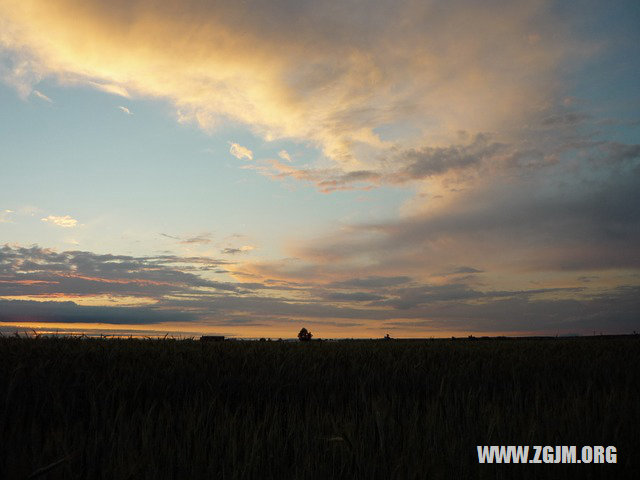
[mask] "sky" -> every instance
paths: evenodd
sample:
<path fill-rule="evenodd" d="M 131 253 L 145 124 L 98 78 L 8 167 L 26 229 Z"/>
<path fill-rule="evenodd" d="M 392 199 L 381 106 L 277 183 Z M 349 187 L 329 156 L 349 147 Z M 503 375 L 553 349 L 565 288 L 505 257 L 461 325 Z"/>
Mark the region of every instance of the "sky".
<path fill-rule="evenodd" d="M 215 334 L 239 338 L 293 338 L 303 326 L 320 338 L 424 337 L 627 334 L 640 330 L 640 6 L 639 2 L 555 1 L 296 1 L 0 0 L 0 333 L 28 329 L 44 332 L 193 336 Z"/>

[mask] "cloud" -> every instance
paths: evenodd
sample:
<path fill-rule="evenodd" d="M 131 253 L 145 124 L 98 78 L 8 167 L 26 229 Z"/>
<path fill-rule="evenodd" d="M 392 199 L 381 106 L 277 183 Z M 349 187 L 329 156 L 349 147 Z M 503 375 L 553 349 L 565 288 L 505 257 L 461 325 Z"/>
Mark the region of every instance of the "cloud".
<path fill-rule="evenodd" d="M 53 103 L 53 101 L 46 95 L 38 90 L 33 90 L 32 93 L 34 95 L 42 100 L 43 100 L 49 103 Z"/>
<path fill-rule="evenodd" d="M 293 322 L 308 321 L 317 326 L 337 332 L 357 327 L 361 333 L 391 328 L 409 335 L 444 332 L 516 332 L 567 331 L 587 333 L 596 325 L 599 330 L 622 333 L 638 327 L 640 304 L 638 286 L 624 285 L 593 290 L 582 283 L 580 287 L 513 290 L 480 289 L 461 282 L 439 284 L 427 283 L 401 276 L 374 276 L 350 278 L 321 284 L 314 280 L 294 284 L 263 279 L 258 282 L 219 282 L 211 278 L 209 273 L 226 263 L 212 258 L 170 256 L 138 257 L 77 251 L 58 252 L 38 247 L 0 247 L 0 322 L 148 324 L 178 322 L 202 326 L 220 325 L 234 333 L 243 325 L 280 329 Z M 123 307 L 113 302 L 125 298 L 131 306 Z M 145 305 L 132 305 L 131 298 L 144 300 Z"/>
<path fill-rule="evenodd" d="M 180 240 L 180 237 L 175 236 L 164 233 L 160 233 L 161 236 L 172 239 L 176 240 Z"/>
<path fill-rule="evenodd" d="M 236 248 L 224 248 L 221 252 L 221 253 L 226 254 L 233 255 L 241 253 L 245 253 L 253 250 L 256 248 L 253 246 L 247 245 Z"/>
<path fill-rule="evenodd" d="M 548 299 L 532 298 L 526 294 L 506 296 L 493 301 L 478 303 L 463 302 L 447 303 L 431 306 L 425 310 L 430 320 L 404 320 L 387 322 L 387 325 L 402 328 L 428 328 L 434 331 L 447 327 L 465 325 L 471 328 L 478 332 L 510 332 L 521 335 L 540 333 L 550 335 L 578 332 L 584 335 L 589 335 L 595 330 L 599 333 L 604 331 L 629 334 L 639 327 L 640 302 L 634 296 L 640 293 L 639 287 L 623 286 L 586 298 L 572 298 Z"/>
<path fill-rule="evenodd" d="M 578 112 L 566 112 L 568 113 L 556 114 L 547 117 L 543 119 L 542 124 L 547 127 L 570 126 L 576 125 L 585 121 L 591 118 L 589 114 Z"/>
<path fill-rule="evenodd" d="M 72 228 L 77 226 L 77 220 L 68 215 L 62 216 L 58 216 L 50 215 L 41 219 L 41 221 L 53 224 L 54 225 L 65 228 Z"/>
<path fill-rule="evenodd" d="M 0 296 L 25 295 L 101 295 L 106 294 L 135 297 L 146 297 L 158 300 L 165 295 L 193 293 L 200 289 L 230 292 L 239 290 L 241 285 L 205 278 L 201 275 L 226 263 L 224 261 L 203 257 L 181 257 L 166 255 L 151 257 L 138 257 L 119 255 L 100 255 L 89 252 L 77 251 L 58 252 L 33 246 L 29 248 L 4 246 L 0 248 Z M 247 289 L 251 286 L 242 284 L 242 288 Z"/>
<path fill-rule="evenodd" d="M 205 233 L 191 237 L 183 238 L 177 236 L 171 235 L 164 233 L 160 233 L 161 236 L 174 240 L 176 240 L 181 244 L 189 245 L 190 244 L 207 244 L 211 243 L 211 234 Z"/>
<path fill-rule="evenodd" d="M 286 150 L 282 150 L 278 152 L 278 156 L 282 159 L 290 163 L 292 162 L 292 160 L 289 154 Z"/>
<path fill-rule="evenodd" d="M 10 216 L 14 213 L 12 210 L 6 209 L 4 210 L 0 210 L 0 223 L 11 223 L 11 221 Z"/>
<path fill-rule="evenodd" d="M 512 150 L 501 153 L 501 160 L 468 172 L 458 180 L 454 177 L 432 179 L 424 188 L 424 196 L 416 196 L 405 208 L 406 213 L 397 218 L 375 223 L 348 225 L 340 231 L 292 249 L 291 255 L 317 263 L 345 265 L 375 265 L 379 272 L 383 268 L 409 275 L 419 272 L 450 272 L 450 265 L 483 263 L 483 270 L 522 271 L 552 271 L 640 268 L 640 215 L 635 205 L 640 204 L 640 152 L 636 145 L 623 145 L 613 142 L 597 142 L 587 146 L 571 147 L 567 144 L 552 145 L 549 152 L 541 152 L 539 161 L 530 158 L 525 161 Z M 544 159 L 550 155 L 556 159 L 552 163 Z"/>
<path fill-rule="evenodd" d="M 575 39 L 570 25 L 543 1 L 518 3 L 498 1 L 483 5 L 467 0 L 440 6 L 437 2 L 383 1 L 367 6 L 367 15 L 362 15 L 362 5 L 355 0 L 336 5 L 310 2 L 273 4 L 258 1 L 205 3 L 194 0 L 180 2 L 140 0 L 111 2 L 64 0 L 53 5 L 43 0 L 1 1 L 2 32 L 1 44 L 13 59 L 13 77 L 28 85 L 50 75 L 64 84 L 84 84 L 125 96 L 148 96 L 170 100 L 175 106 L 178 118 L 208 129 L 227 119 L 246 125 L 267 140 L 288 138 L 318 146 L 327 158 L 348 170 L 369 170 L 369 161 L 401 141 L 410 149 L 449 141 L 453 132 L 499 131 L 522 120 L 556 95 L 560 65 L 580 59 L 590 49 L 585 39 Z M 64 14 L 73 10 L 73 20 Z"/>
<path fill-rule="evenodd" d="M 262 174 L 275 179 L 282 180 L 290 178 L 299 181 L 304 181 L 314 183 L 321 192 L 326 193 L 340 190 L 363 189 L 367 189 L 372 188 L 372 184 L 379 184 L 382 178 L 381 174 L 373 171 L 361 170 L 345 172 L 343 169 L 329 169 L 297 168 L 291 165 L 285 164 L 276 160 L 271 160 L 267 162 L 267 166 L 251 166 L 250 168 L 257 171 Z"/>
<path fill-rule="evenodd" d="M 251 150 L 236 143 L 231 143 L 230 149 L 230 153 L 237 158 L 241 160 L 244 159 L 253 160 L 253 153 Z"/>
<path fill-rule="evenodd" d="M 211 243 L 211 235 L 207 234 L 203 234 L 187 238 L 180 241 L 181 244 L 206 244 Z"/>
<path fill-rule="evenodd" d="M 174 311 L 151 307 L 132 307 L 82 306 L 70 301 L 40 301 L 6 300 L 0 299 L 0 322 L 16 322 L 55 323 L 100 323 L 116 325 L 121 324 L 156 324 L 166 322 L 193 322 L 198 317 L 185 311 Z"/>
<path fill-rule="evenodd" d="M 446 147 L 423 147 L 419 149 L 409 149 L 402 152 L 394 159 L 394 163 L 399 163 L 402 167 L 389 175 L 389 181 L 401 183 L 406 181 L 422 179 L 447 173 L 480 166 L 482 162 L 489 159 L 495 160 L 496 155 L 506 150 L 506 145 L 489 141 L 489 136 L 479 133 L 470 144 L 454 145 Z"/>
<path fill-rule="evenodd" d="M 4 34 L 0 38 L 0 80 L 6 84 L 14 88 L 22 99 L 27 99 L 33 91 L 33 86 L 39 82 L 42 78 L 42 74 L 38 72 L 38 66 L 20 52 L 16 51 L 8 51 L 2 48 L 4 45 Z M 4 28 L 0 28 L 1 32 L 5 33 Z M 0 27 L 5 26 L 0 23 Z"/>
<path fill-rule="evenodd" d="M 404 276 L 395 276 L 391 277 L 379 276 L 369 276 L 371 277 L 359 278 L 352 278 L 345 280 L 338 281 L 328 284 L 329 287 L 340 288 L 375 288 L 396 286 L 408 283 L 412 280 L 410 277 Z"/>
<path fill-rule="evenodd" d="M 325 294 L 326 299 L 335 301 L 344 302 L 368 302 L 376 300 L 381 300 L 385 297 L 375 294 L 366 292 L 349 292 L 347 293 L 337 292 Z"/>
<path fill-rule="evenodd" d="M 415 332 L 443 330 L 532 331 L 566 328 L 576 331 L 598 323 L 619 331 L 638 321 L 637 272 L 640 267 L 640 197 L 640 146 L 629 141 L 635 133 L 632 126 L 608 136 L 612 124 L 603 123 L 595 109 L 569 89 L 567 79 L 581 78 L 578 66 L 597 51 L 590 39 L 580 38 L 573 26 L 580 25 L 584 17 L 563 17 L 551 2 L 422 2 L 385 0 L 369 4 L 363 16 L 361 2 L 206 2 L 61 0 L 57 2 L 0 0 L 0 47 L 3 80 L 25 97 L 45 78 L 67 85 L 88 85 L 123 97 L 164 99 L 174 106 L 177 119 L 210 130 L 220 124 L 243 125 L 267 141 L 282 139 L 320 151 L 315 162 L 301 165 L 284 150 L 274 159 L 254 162 L 253 151 L 231 142 L 230 153 L 248 163 L 242 166 L 277 180 L 307 182 L 322 192 L 394 186 L 414 189 L 416 195 L 404 203 L 396 217 L 338 226 L 306 244 L 294 238 L 284 260 L 256 262 L 231 241 L 221 254 L 236 256 L 228 263 L 203 257 L 99 255 L 91 252 L 52 252 L 45 249 L 5 250 L 0 265 L 2 295 L 124 295 L 154 300 L 159 308 L 190 312 L 201 321 L 264 324 L 301 319 L 373 329 L 392 325 Z M 178 237 L 162 234 L 182 243 L 206 243 L 206 236 Z M 592 91 L 614 91 L 611 84 L 589 84 Z M 219 281 L 216 273 L 251 282 Z"/>
<path fill-rule="evenodd" d="M 479 170 L 486 164 L 494 164 L 504 163 L 506 158 L 513 160 L 515 153 L 513 147 L 496 142 L 492 142 L 490 136 L 485 134 L 478 134 L 471 142 L 454 144 L 444 147 L 425 147 L 390 151 L 373 170 L 356 170 L 346 171 L 340 168 L 327 169 L 313 168 L 300 168 L 274 160 L 267 161 L 265 165 L 248 167 L 268 177 L 279 180 L 290 179 L 314 183 L 320 192 L 327 193 L 340 190 L 368 189 L 383 185 L 395 185 L 454 174 L 458 174 L 467 170 Z"/>
<path fill-rule="evenodd" d="M 133 113 L 126 107 L 122 106 L 118 106 L 118 109 L 122 111 L 124 113 L 128 115 L 133 115 Z"/>
<path fill-rule="evenodd" d="M 480 298 L 486 296 L 481 292 L 477 291 L 464 284 L 447 284 L 443 285 L 423 285 L 407 287 L 396 289 L 392 298 L 379 303 L 393 306 L 394 308 L 403 310 L 439 302 L 457 302 Z"/>
<path fill-rule="evenodd" d="M 482 270 L 477 269 L 472 267 L 462 266 L 456 268 L 449 273 L 452 274 L 467 274 L 482 273 Z"/>
<path fill-rule="evenodd" d="M 35 206 L 34 206 L 26 205 L 28 206 L 21 207 L 19 210 L 20 213 L 24 215 L 35 216 L 36 214 L 37 213 L 42 211 L 41 209 Z"/>
<path fill-rule="evenodd" d="M 71 80 L 71 83 L 84 83 L 84 81 L 89 85 L 97 89 L 111 94 L 120 96 L 126 98 L 130 98 L 131 96 L 125 87 L 113 83 L 97 82 L 89 80 L 89 81 L 79 79 L 74 79 L 76 80 Z"/>

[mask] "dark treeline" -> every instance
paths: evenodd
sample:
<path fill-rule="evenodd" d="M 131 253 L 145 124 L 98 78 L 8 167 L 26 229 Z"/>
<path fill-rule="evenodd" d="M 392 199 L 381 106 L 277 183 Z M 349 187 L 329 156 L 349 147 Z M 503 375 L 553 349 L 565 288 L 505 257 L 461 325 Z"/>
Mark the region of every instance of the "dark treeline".
<path fill-rule="evenodd" d="M 43 468 L 37 478 L 174 479 L 220 478 L 237 479 L 274 479 L 551 478 L 619 478 L 637 466 L 640 448 L 640 341 L 637 337 L 459 341 L 241 342 L 204 343 L 191 340 L 160 340 L 2 337 L 0 343 L 0 479 L 24 479 Z M 618 447 L 618 465 L 478 465 L 475 445 L 613 445 Z"/>

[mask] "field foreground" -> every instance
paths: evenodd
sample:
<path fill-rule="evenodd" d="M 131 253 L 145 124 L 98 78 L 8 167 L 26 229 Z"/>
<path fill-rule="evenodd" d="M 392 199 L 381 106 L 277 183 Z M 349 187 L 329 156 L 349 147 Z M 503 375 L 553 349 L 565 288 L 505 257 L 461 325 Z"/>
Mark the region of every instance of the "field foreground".
<path fill-rule="evenodd" d="M 191 340 L 143 340 L 1 337 L 0 346 L 0 479 L 26 478 L 44 467 L 35 478 L 176 479 L 219 478 L 237 479 L 514 478 L 630 478 L 640 459 L 640 340 L 636 337 L 602 338 L 307 342 L 225 342 L 204 344 Z M 478 465 L 476 445 L 616 445 L 617 465 Z"/>

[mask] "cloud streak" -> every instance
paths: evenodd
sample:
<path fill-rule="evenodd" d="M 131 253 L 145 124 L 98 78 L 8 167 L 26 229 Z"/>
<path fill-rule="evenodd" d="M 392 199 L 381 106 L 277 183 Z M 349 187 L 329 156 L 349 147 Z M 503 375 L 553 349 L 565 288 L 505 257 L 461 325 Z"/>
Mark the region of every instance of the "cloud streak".
<path fill-rule="evenodd" d="M 32 94 L 36 96 L 36 97 L 49 103 L 53 103 L 53 101 L 46 95 L 38 90 L 33 90 Z"/>

